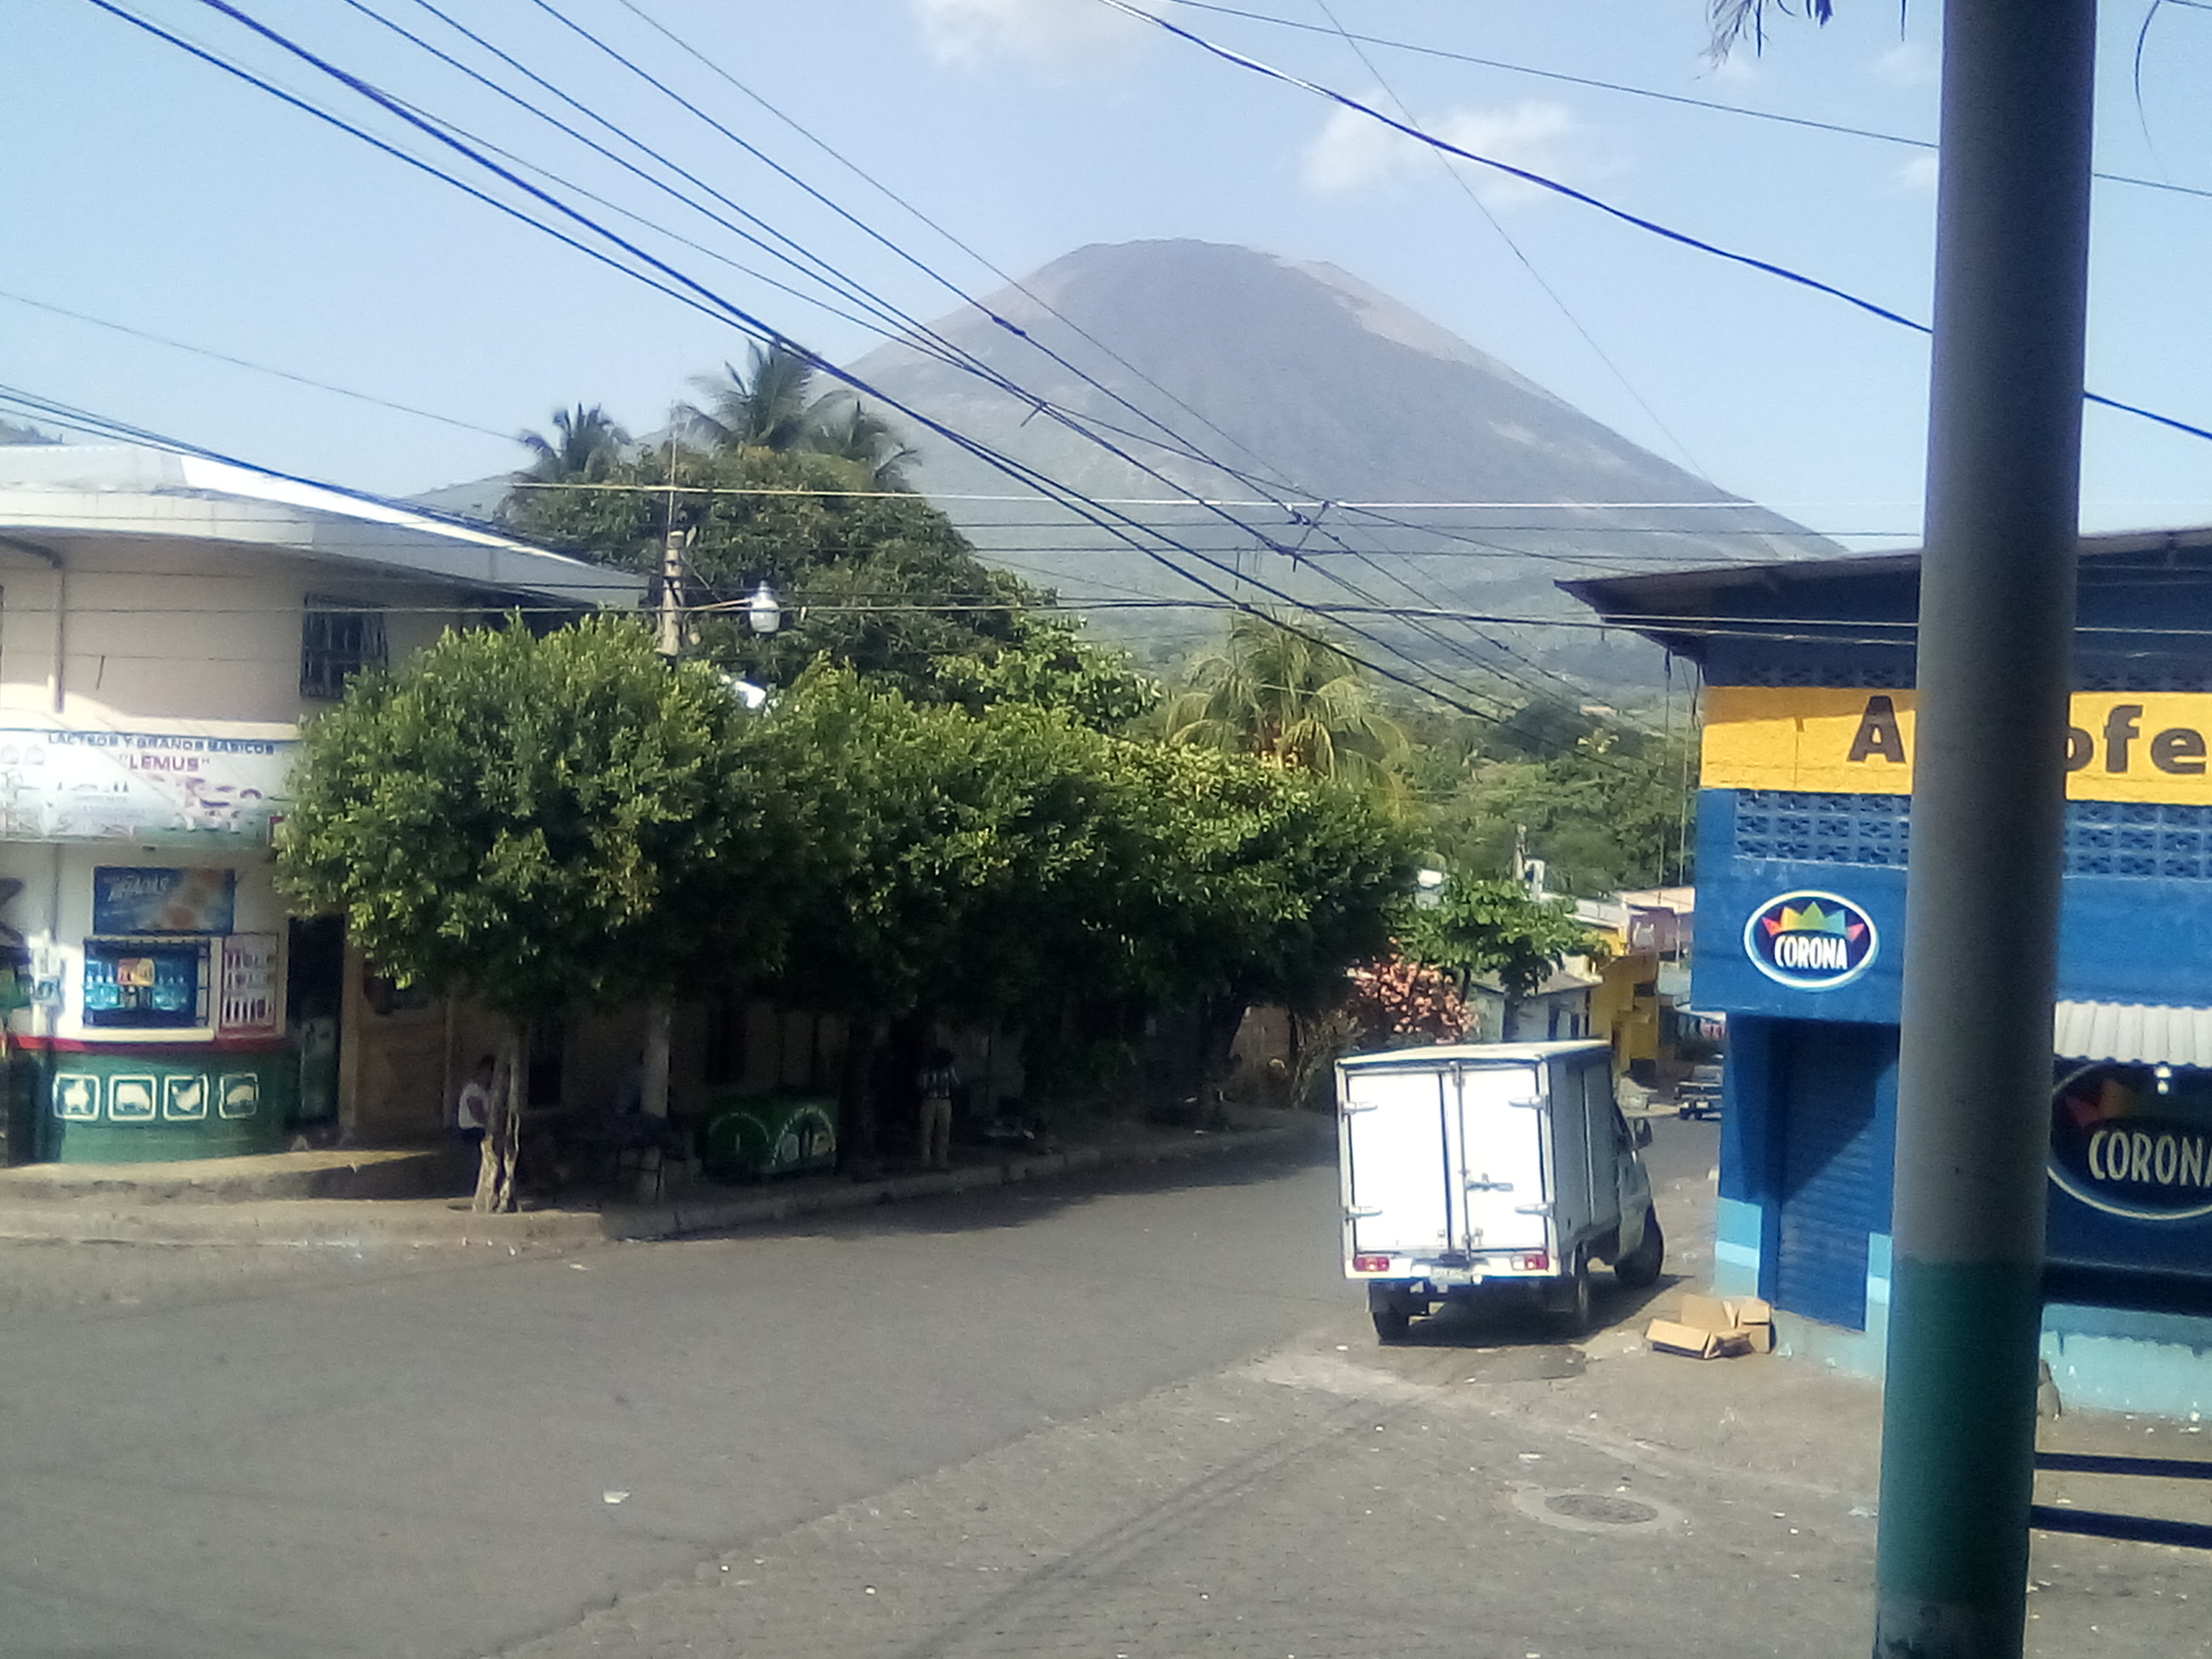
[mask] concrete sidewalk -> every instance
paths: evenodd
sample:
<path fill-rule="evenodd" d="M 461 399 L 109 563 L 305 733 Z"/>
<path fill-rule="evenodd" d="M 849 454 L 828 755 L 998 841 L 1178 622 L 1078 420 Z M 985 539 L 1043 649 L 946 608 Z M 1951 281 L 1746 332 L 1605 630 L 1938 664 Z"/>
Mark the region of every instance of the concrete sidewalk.
<path fill-rule="evenodd" d="M 0 1172 L 0 1243 L 308 1247 L 486 1244 L 563 1249 L 613 1241 L 664 1239 L 1046 1179 L 1071 1173 L 1234 1153 L 1317 1146 L 1334 1131 L 1331 1120 L 1315 1114 L 1255 1110 L 1230 1131 L 1174 1130 L 1135 1126 L 1115 1138 L 1043 1154 L 969 1154 L 951 1170 L 887 1174 L 862 1181 L 827 1175 L 741 1187 L 694 1182 L 653 1203 L 554 1203 L 507 1215 L 475 1214 L 456 1198 L 378 1198 L 378 1185 L 418 1179 L 404 1163 L 443 1154 L 404 1152 L 299 1153 L 186 1165 L 28 1166 Z M 343 1196 L 287 1197 L 315 1181 Z"/>

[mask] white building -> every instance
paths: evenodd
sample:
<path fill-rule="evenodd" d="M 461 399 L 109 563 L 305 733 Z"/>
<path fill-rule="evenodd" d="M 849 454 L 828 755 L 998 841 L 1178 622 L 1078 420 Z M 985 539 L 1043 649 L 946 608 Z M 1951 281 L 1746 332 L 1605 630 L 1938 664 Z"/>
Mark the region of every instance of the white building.
<path fill-rule="evenodd" d="M 468 1040 L 464 1012 L 400 993 L 365 973 L 334 919 L 289 920 L 273 888 L 270 840 L 302 720 L 338 696 L 354 671 L 398 661 L 449 627 L 493 624 L 516 607 L 544 621 L 640 600 L 639 579 L 434 516 L 245 468 L 134 447 L 0 446 L 0 992 L 9 1047 L 8 1160 L 142 1160 L 266 1149 L 298 1127 L 339 1123 L 359 1140 L 432 1130 L 458 1048 Z"/>

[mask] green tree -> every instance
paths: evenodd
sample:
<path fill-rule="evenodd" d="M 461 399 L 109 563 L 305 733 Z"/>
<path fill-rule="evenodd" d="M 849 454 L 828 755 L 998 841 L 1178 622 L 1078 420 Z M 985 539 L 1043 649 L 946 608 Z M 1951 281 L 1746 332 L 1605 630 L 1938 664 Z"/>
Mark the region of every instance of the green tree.
<path fill-rule="evenodd" d="M 1398 943 L 1405 957 L 1448 974 L 1465 995 L 1480 978 L 1496 977 L 1510 1003 L 1531 995 L 1567 957 L 1602 955 L 1603 943 L 1576 920 L 1569 903 L 1535 901 L 1520 884 L 1509 880 L 1471 880 L 1455 876 L 1447 881 L 1434 908 L 1407 907 L 1399 923 Z"/>
<path fill-rule="evenodd" d="M 579 481 L 603 481 L 611 476 L 631 442 L 628 434 L 600 406 L 578 404 L 571 409 L 556 410 L 551 416 L 555 432 L 551 438 L 534 431 L 524 433 L 520 441 L 534 459 L 519 478 L 543 484 Z"/>
<path fill-rule="evenodd" d="M 779 984 L 791 1001 L 845 1014 L 850 1031 L 843 1096 L 848 1156 L 866 1164 L 877 1149 L 872 1071 L 890 1027 L 901 1021 L 1020 1020 L 1050 999 L 1062 969 L 1056 947 L 1083 930 L 1086 918 L 1068 891 L 1100 861 L 1101 785 L 1090 766 L 1099 738 L 1059 716 L 1035 709 L 1008 709 L 981 720 L 957 708 L 923 706 L 851 670 L 820 664 L 781 695 L 762 728 L 761 762 L 787 796 L 801 853 L 785 880 L 799 906 Z"/>
<path fill-rule="evenodd" d="M 1586 896 L 1689 880 L 1693 849 L 1688 838 L 1697 776 L 1693 740 L 1585 721 L 1580 734 L 1555 752 L 1538 758 L 1493 759 L 1478 753 L 1429 796 L 1432 840 L 1448 868 L 1501 877 L 1512 874 L 1517 849 L 1546 861 L 1548 880 L 1557 888 Z"/>
<path fill-rule="evenodd" d="M 309 724 L 294 780 L 296 803 L 278 836 L 278 881 L 302 909 L 340 913 L 367 959 L 403 982 L 474 997 L 510 1023 L 509 1093 L 486 1140 L 477 1207 L 509 1209 L 524 1029 L 532 1018 L 658 995 L 721 976 L 772 951 L 789 841 L 778 839 L 777 803 L 748 760 L 753 726 L 711 666 L 664 663 L 641 626 L 603 617 L 537 639 L 511 617 L 505 629 L 448 633 L 398 670 L 357 678 L 342 702 Z"/>
<path fill-rule="evenodd" d="M 1264 613 L 1242 613 L 1231 622 L 1224 648 L 1200 658 L 1191 669 L 1186 689 L 1167 701 L 1160 727 L 1171 741 L 1243 752 L 1273 765 L 1364 787 L 1385 786 L 1396 779 L 1408 749 L 1402 726 L 1385 711 L 1356 662 L 1341 649 Z"/>
<path fill-rule="evenodd" d="M 1052 596 L 985 565 L 946 516 L 917 495 L 855 495 L 867 482 L 855 464 L 830 455 L 752 448 L 705 453 L 682 448 L 642 451 L 615 468 L 609 480 L 628 488 L 586 491 L 518 490 L 507 503 L 507 518 L 523 533 L 588 558 L 657 573 L 670 522 L 671 458 L 677 483 L 674 525 L 691 537 L 687 559 L 699 653 L 757 682 L 788 685 L 819 656 L 879 677 L 917 702 L 958 703 L 975 710 L 1007 700 L 1061 707 L 1103 727 L 1135 717 L 1158 699 L 1157 689 L 1119 657 L 1085 643 L 1073 618 L 1050 611 Z M 731 609 L 763 581 L 780 595 L 785 626 L 772 637 L 753 634 Z"/>
<path fill-rule="evenodd" d="M 979 715 L 957 707 L 918 705 L 879 681 L 825 664 L 801 677 L 764 721 L 760 766 L 786 792 L 801 854 L 788 881 L 799 906 L 781 985 L 794 1000 L 847 1013 L 854 1024 L 845 1094 L 852 1155 L 872 1155 L 874 1116 L 867 1082 L 875 1054 L 893 1026 L 926 1021 L 993 1022 L 1049 1036 L 1077 1003 L 1242 1010 L 1255 997 L 1317 1005 L 1338 992 L 1346 967 L 1385 942 L 1390 904 L 1405 890 L 1412 861 L 1405 832 L 1366 798 L 1243 757 L 1116 737 L 1088 728 L 1062 711 L 1006 702 Z"/>

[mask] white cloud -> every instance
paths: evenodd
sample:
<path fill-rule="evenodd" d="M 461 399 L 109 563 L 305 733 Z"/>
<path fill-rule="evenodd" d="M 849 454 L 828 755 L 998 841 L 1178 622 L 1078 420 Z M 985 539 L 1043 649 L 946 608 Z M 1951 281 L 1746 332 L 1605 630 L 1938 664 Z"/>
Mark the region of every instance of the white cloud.
<path fill-rule="evenodd" d="M 1901 188 L 1916 193 L 1932 193 L 1936 189 L 1939 175 L 1939 161 L 1936 153 L 1929 151 L 1916 155 L 1902 163 L 1897 171 L 1897 180 Z"/>
<path fill-rule="evenodd" d="M 1567 106 L 1548 101 L 1529 100 L 1494 110 L 1459 108 L 1426 125 L 1431 134 L 1475 154 L 1553 176 L 1589 170 L 1578 161 L 1586 130 Z M 1400 185 L 1438 166 L 1438 152 L 1351 109 L 1334 110 L 1301 155 L 1301 175 L 1307 188 L 1321 194 L 1340 195 Z M 1502 207 L 1531 200 L 1545 194 L 1538 188 L 1478 164 L 1446 158 L 1459 168 L 1487 205 Z"/>
<path fill-rule="evenodd" d="M 1766 79 L 1754 52 L 1739 48 L 1718 60 L 1708 63 L 1707 74 L 1714 81 L 1737 86 L 1745 86 L 1761 83 Z"/>
<path fill-rule="evenodd" d="M 1940 61 L 1937 53 L 1930 47 L 1917 41 L 1899 41 L 1872 60 L 1872 71 L 1878 79 L 1898 87 L 1915 88 L 1935 86 L 1940 79 Z"/>
<path fill-rule="evenodd" d="M 1118 61 L 1134 49 L 1145 25 L 1094 0 L 908 0 L 931 54 L 941 63 L 973 64 L 1000 57 L 1051 67 L 1093 62 L 1102 55 Z"/>

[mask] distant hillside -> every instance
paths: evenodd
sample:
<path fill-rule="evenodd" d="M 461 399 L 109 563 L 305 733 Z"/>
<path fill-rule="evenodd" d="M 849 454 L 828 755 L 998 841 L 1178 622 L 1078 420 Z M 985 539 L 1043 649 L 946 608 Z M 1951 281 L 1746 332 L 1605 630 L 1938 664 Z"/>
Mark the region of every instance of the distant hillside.
<path fill-rule="evenodd" d="M 1551 587 L 1557 577 L 1605 569 L 1818 555 L 1840 550 L 1798 525 L 1723 493 L 1599 423 L 1505 365 L 1333 265 L 1296 263 L 1247 249 L 1181 239 L 1084 247 L 985 302 L 1019 334 L 971 309 L 939 320 L 934 332 L 1022 388 L 1075 413 L 1128 458 L 1120 458 L 1017 397 L 907 344 L 885 345 L 851 365 L 857 376 L 947 426 L 1094 499 L 1139 502 L 1116 511 L 1217 558 L 1236 575 L 1160 543 L 1166 559 L 1256 599 L 1253 578 L 1317 604 L 1438 607 L 1507 615 L 1586 616 Z M 1020 493 L 1001 472 L 941 438 L 922 432 L 913 475 L 997 562 L 1059 587 L 1070 600 L 1202 596 L 1166 565 L 1034 496 L 1015 502 L 963 499 Z M 1476 675 L 1475 663 L 1526 676 L 1516 652 L 1607 688 L 1648 677 L 1656 658 L 1562 628 L 1438 624 L 1429 632 L 1348 616 L 1344 626 L 1375 626 L 1423 658 Z M 1171 501 L 1183 492 L 1245 504 L 1274 499 L 1395 504 L 1366 510 L 1237 505 L 1217 513 Z M 1123 612 L 1102 616 L 1103 627 L 1204 631 L 1217 625 L 1184 613 Z"/>

